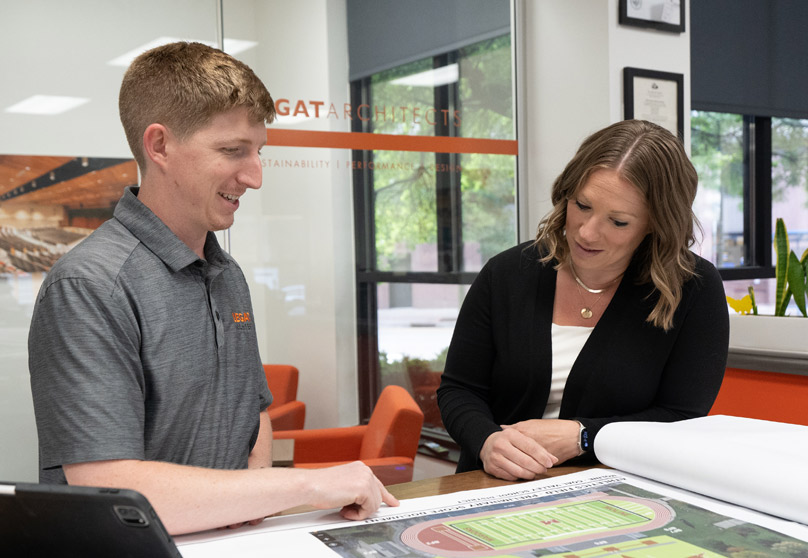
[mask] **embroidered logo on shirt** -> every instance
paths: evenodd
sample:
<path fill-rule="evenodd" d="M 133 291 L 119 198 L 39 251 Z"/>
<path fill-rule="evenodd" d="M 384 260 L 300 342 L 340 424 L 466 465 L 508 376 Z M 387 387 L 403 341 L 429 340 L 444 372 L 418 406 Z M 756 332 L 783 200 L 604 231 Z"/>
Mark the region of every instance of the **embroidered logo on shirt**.
<path fill-rule="evenodd" d="M 232 316 L 237 329 L 252 329 L 252 318 L 249 312 L 233 312 Z"/>

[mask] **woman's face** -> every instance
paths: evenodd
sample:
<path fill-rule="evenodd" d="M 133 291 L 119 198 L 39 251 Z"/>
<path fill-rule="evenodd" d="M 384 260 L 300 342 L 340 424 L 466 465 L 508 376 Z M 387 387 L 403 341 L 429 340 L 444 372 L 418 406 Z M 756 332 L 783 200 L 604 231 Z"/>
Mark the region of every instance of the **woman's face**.
<path fill-rule="evenodd" d="M 649 214 L 644 197 L 638 189 L 612 169 L 599 169 L 592 173 L 573 198 L 567 202 L 566 235 L 574 268 L 582 278 L 587 277 L 593 282 L 592 288 L 598 288 L 597 279 L 610 280 L 625 271 L 634 253 L 649 231 Z"/>

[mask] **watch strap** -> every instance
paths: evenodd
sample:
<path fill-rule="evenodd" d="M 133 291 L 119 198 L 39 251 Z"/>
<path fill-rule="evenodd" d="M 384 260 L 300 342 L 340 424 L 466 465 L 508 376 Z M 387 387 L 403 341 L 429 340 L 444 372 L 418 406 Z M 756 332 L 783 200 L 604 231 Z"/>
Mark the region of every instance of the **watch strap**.
<path fill-rule="evenodd" d="M 591 450 L 591 443 L 589 433 L 586 427 L 580 421 L 576 421 L 579 425 L 578 445 L 579 455 L 581 455 Z"/>

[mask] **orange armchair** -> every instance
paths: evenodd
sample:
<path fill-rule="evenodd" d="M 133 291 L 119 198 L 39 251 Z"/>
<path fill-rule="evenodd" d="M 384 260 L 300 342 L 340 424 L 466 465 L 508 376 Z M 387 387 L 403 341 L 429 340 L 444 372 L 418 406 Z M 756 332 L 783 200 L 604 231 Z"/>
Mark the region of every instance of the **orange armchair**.
<path fill-rule="evenodd" d="M 273 396 L 273 402 L 267 409 L 272 425 L 273 431 L 292 430 L 302 429 L 304 425 L 306 408 L 303 402 L 296 400 L 299 375 L 298 369 L 292 365 L 264 364 L 264 370 L 268 386 Z"/>
<path fill-rule="evenodd" d="M 274 432 L 275 439 L 294 439 L 294 466 L 301 468 L 320 468 L 360 460 L 367 464 L 385 485 L 412 481 L 413 464 L 420 437 L 424 414 L 407 390 L 398 385 L 389 385 L 383 389 L 367 425 Z"/>

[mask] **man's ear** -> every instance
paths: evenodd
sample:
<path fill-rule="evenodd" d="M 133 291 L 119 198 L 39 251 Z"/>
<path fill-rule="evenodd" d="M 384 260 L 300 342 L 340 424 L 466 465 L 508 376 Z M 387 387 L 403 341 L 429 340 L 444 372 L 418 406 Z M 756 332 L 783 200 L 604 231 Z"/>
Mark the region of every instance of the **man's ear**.
<path fill-rule="evenodd" d="M 143 137 L 144 151 L 147 159 L 162 169 L 167 162 L 167 144 L 170 139 L 170 132 L 164 125 L 157 123 L 153 123 L 146 128 Z"/>

